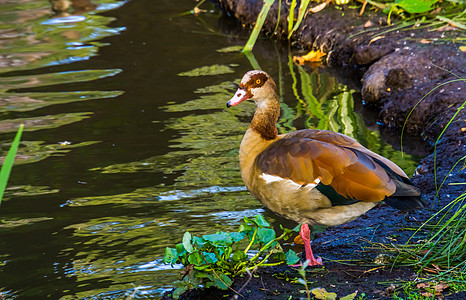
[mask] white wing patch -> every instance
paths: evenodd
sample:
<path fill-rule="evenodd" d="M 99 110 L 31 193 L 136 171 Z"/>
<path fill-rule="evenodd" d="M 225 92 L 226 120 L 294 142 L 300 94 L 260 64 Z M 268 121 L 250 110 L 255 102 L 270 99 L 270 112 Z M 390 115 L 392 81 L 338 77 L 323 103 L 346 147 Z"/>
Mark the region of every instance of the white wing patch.
<path fill-rule="evenodd" d="M 313 182 L 304 186 L 301 185 L 297 183 L 292 180 L 281 177 L 280 176 L 272 175 L 266 173 L 262 173 L 260 177 L 268 184 L 275 182 L 284 181 L 289 184 L 293 185 L 297 187 L 301 187 L 313 189 L 317 184 L 321 183 L 319 178 L 317 178 Z"/>
<path fill-rule="evenodd" d="M 260 177 L 261 177 L 265 180 L 266 184 L 268 184 L 279 181 L 284 180 L 288 180 L 279 176 L 272 175 L 264 173 L 262 173 Z"/>

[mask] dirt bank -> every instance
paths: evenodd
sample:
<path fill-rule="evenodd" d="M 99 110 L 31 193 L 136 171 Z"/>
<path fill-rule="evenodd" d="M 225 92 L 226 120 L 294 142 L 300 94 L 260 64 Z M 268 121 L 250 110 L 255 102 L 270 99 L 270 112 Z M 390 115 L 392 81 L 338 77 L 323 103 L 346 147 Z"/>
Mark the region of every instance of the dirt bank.
<path fill-rule="evenodd" d="M 389 136 L 392 130 L 400 130 L 411 111 L 411 115 L 406 123 L 406 132 L 423 138 L 431 145 L 430 154 L 421 162 L 412 181 L 423 191 L 431 207 L 422 211 L 403 213 L 382 204 L 353 222 L 328 229 L 315 235 L 313 242 L 315 252 L 324 258 L 324 268 L 309 269 L 307 276 L 312 288 L 323 287 L 341 297 L 357 291 L 370 299 L 393 299 L 393 291 L 390 287 L 390 282 L 411 281 L 417 276 L 411 268 L 398 268 L 394 270 L 373 263 L 381 252 L 376 243 L 405 243 L 413 232 L 400 230 L 420 224 L 441 207 L 464 192 L 464 185 L 448 185 L 454 182 L 466 182 L 466 171 L 463 161 L 453 168 L 456 162 L 466 154 L 466 108 L 458 112 L 458 108 L 466 101 L 466 83 L 458 80 L 458 76 L 466 79 L 466 56 L 453 41 L 465 33 L 450 27 L 438 31 L 416 28 L 395 29 L 386 25 L 386 15 L 369 12 L 360 17 L 358 11 L 344 7 L 340 10 L 331 6 L 316 14 L 308 14 L 291 39 L 293 46 L 306 50 L 319 49 L 327 53 L 327 64 L 332 67 L 358 70 L 362 83 L 361 94 L 365 104 L 379 109 L 382 136 Z M 260 270 L 242 290 L 247 278 L 238 278 L 231 289 L 238 291 L 242 288 L 240 299 L 285 299 L 305 297 L 302 285 L 289 282 L 300 276 L 290 266 Z M 252 28 L 262 5 L 262 0 L 217 0 L 226 13 L 246 27 Z M 264 28 L 265 34 L 273 34 L 279 39 L 286 39 L 289 4 L 282 0 L 281 15 L 276 33 L 278 6 L 277 0 L 269 12 Z M 208 289 L 194 291 L 185 295 L 181 299 L 232 299 L 235 294 L 232 290 L 224 291 Z M 434 201 L 435 191 L 434 168 L 439 183 L 447 176 L 439 198 Z M 466 292 L 451 294 L 446 290 L 445 299 L 466 299 Z M 448 126 L 437 144 L 435 160 L 433 145 L 450 120 L 456 114 L 455 121 Z M 348 265 L 342 265 L 334 260 L 350 260 Z"/>

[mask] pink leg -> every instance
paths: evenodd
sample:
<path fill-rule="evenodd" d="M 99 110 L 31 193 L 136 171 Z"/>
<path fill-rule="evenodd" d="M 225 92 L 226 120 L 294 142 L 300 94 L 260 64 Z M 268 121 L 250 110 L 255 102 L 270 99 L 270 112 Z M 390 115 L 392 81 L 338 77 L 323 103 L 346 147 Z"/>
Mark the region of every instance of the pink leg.
<path fill-rule="evenodd" d="M 310 241 L 310 232 L 308 224 L 302 224 L 301 227 L 300 234 L 303 241 L 305 247 L 306 259 L 308 262 L 309 260 L 308 266 L 311 266 L 322 265 L 322 259 L 319 257 L 315 258 L 312 251 Z"/>

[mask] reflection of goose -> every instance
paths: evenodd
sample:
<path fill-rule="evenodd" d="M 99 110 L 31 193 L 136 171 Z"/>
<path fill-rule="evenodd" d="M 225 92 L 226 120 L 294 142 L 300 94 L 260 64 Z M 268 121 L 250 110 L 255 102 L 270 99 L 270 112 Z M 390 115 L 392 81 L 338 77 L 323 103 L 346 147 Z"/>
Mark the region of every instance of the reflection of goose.
<path fill-rule="evenodd" d="M 267 73 L 255 70 L 245 74 L 233 98 L 227 103 L 227 107 L 234 106 L 245 100 L 255 100 L 256 109 L 253 119 L 241 142 L 240 151 L 240 161 L 242 178 L 250 192 L 271 210 L 287 218 L 303 224 L 300 233 L 305 245 L 306 259 L 310 261 L 309 265 L 321 265 L 321 259 L 313 256 L 310 244 L 309 224 L 317 224 L 329 226 L 336 226 L 353 220 L 377 205 L 379 201 L 384 201 L 391 206 L 403 210 L 416 209 L 424 207 L 419 190 L 414 187 L 401 168 L 389 160 L 365 148 L 352 138 L 335 132 L 309 129 L 278 135 L 276 125 L 280 112 L 280 104 L 275 83 Z"/>
<path fill-rule="evenodd" d="M 68 11 L 71 5 L 74 10 L 73 15 L 80 15 L 92 10 L 96 9 L 97 5 L 90 0 L 50 0 L 50 2 L 52 7 L 52 11 L 55 13 L 54 17 L 65 17 L 70 15 Z"/>

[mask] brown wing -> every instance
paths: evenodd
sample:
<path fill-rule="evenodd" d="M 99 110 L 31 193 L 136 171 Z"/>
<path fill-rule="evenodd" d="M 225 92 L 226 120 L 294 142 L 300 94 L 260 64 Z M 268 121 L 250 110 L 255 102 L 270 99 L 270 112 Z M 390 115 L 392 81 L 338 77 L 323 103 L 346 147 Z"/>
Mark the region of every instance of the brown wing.
<path fill-rule="evenodd" d="M 371 151 L 363 146 L 354 139 L 345 135 L 338 133 L 330 131 L 324 130 L 315 130 L 305 129 L 303 130 L 297 131 L 290 133 L 284 135 L 284 137 L 291 137 L 308 138 L 321 141 L 340 146 L 355 149 L 371 157 L 375 158 L 379 160 L 385 164 L 394 172 L 400 176 L 407 178 L 407 176 L 403 170 L 393 162 L 378 154 Z"/>
<path fill-rule="evenodd" d="M 263 151 L 257 158 L 256 163 L 261 172 L 290 179 L 301 185 L 312 183 L 318 178 L 323 184 L 332 186 L 336 192 L 345 197 L 365 201 L 380 201 L 394 193 L 396 189 L 395 184 L 381 165 L 376 162 L 371 156 L 371 152 L 352 139 L 343 135 L 326 131 L 303 130 L 286 135 Z"/>

